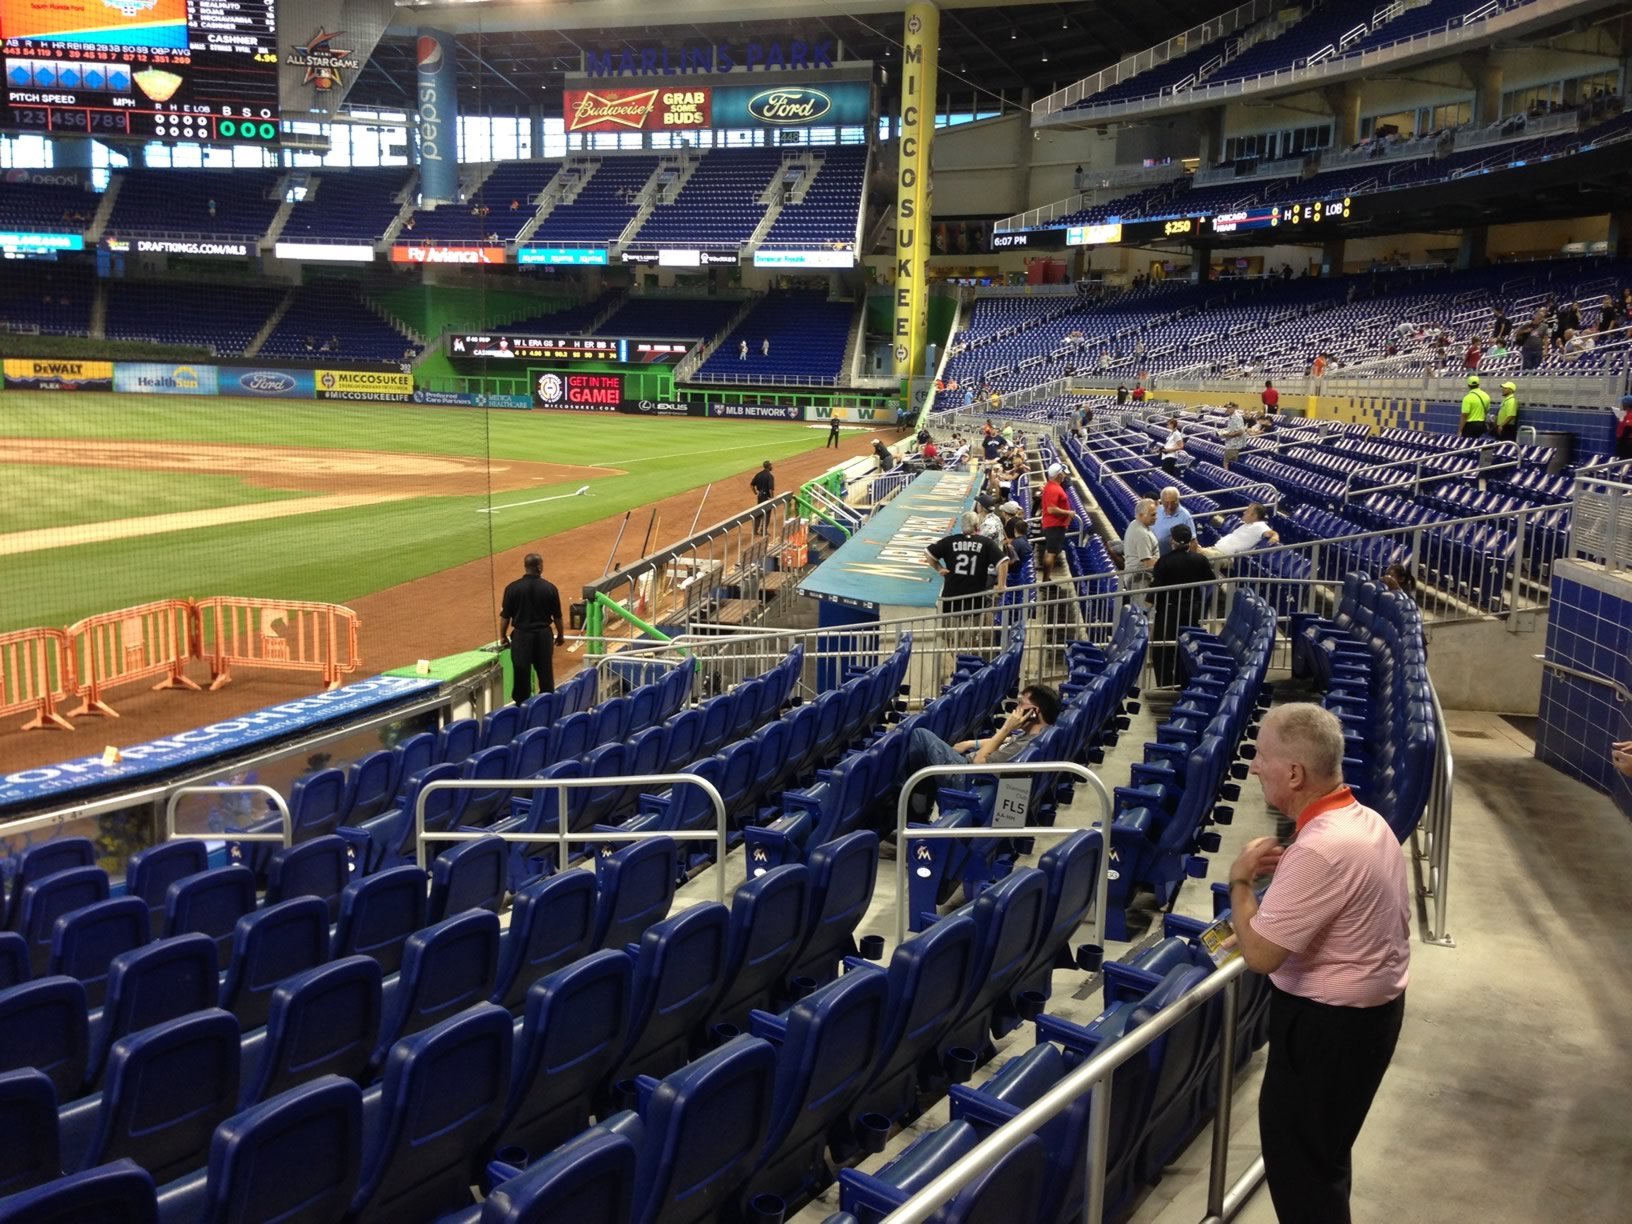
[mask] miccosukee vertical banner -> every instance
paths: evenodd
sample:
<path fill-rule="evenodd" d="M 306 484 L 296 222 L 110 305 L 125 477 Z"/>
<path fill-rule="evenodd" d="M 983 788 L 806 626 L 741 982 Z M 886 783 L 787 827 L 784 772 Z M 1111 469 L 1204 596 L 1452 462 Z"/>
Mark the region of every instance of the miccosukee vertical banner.
<path fill-rule="evenodd" d="M 417 86 L 416 105 L 421 197 L 425 203 L 445 203 L 457 200 L 459 177 L 457 149 L 457 43 L 452 35 L 440 30 L 421 29 L 417 41 Z"/>
<path fill-rule="evenodd" d="M 929 245 L 931 148 L 934 130 L 939 30 L 939 12 L 933 3 L 913 2 L 906 6 L 901 77 L 900 147 L 897 196 L 894 354 L 897 375 L 904 378 L 924 374 L 924 352 L 927 335 L 927 310 L 926 257 Z"/>

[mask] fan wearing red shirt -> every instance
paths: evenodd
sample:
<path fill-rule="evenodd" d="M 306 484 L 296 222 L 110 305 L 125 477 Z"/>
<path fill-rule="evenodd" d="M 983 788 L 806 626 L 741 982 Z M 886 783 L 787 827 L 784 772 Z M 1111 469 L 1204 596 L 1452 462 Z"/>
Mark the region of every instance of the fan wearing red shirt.
<path fill-rule="evenodd" d="M 1263 719 L 1250 772 L 1259 778 L 1267 804 L 1297 819 L 1294 840 L 1283 850 L 1272 837 L 1255 839 L 1243 849 L 1230 871 L 1231 926 L 1248 968 L 1269 975 L 1272 986 L 1269 1055 L 1260 1095 L 1259 1120 L 1266 1175 L 1279 1224 L 1349 1224 L 1352 1149 L 1394 1052 L 1402 1025 L 1410 952 L 1410 898 L 1401 843 L 1379 814 L 1358 802 L 1342 781 L 1343 733 L 1336 715 L 1310 703 L 1277 706 Z M 1254 896 L 1253 879 L 1274 873 L 1261 902 Z"/>
<path fill-rule="evenodd" d="M 1041 494 L 1041 522 L 1044 544 L 1041 580 L 1050 582 L 1054 566 L 1063 554 L 1066 530 L 1077 515 L 1070 507 L 1063 481 L 1065 469 L 1057 463 L 1048 468 L 1047 479 Z"/>
<path fill-rule="evenodd" d="M 1266 379 L 1264 389 L 1261 393 L 1261 403 L 1267 409 L 1273 411 L 1278 407 L 1279 395 L 1278 389 L 1273 386 L 1272 380 Z"/>

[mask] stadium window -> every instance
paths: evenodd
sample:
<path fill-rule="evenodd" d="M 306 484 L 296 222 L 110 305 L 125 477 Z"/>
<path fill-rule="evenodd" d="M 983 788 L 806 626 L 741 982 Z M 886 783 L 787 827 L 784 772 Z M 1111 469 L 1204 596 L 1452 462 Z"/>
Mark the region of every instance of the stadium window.
<path fill-rule="evenodd" d="M 866 140 L 866 128 L 859 126 L 847 126 L 839 129 L 839 143 L 849 145 L 864 144 Z"/>
<path fill-rule="evenodd" d="M 564 120 L 560 118 L 545 118 L 543 122 L 543 146 L 542 155 L 547 158 L 557 158 L 564 157 L 567 151 L 567 140 Z"/>
<path fill-rule="evenodd" d="M 821 127 L 811 129 L 808 134 L 808 142 L 813 145 L 832 145 L 838 143 L 838 129 L 830 127 Z"/>
<path fill-rule="evenodd" d="M 51 143 L 42 135 L 19 135 L 8 137 L 0 137 L 0 168 L 11 169 L 49 169 L 54 167 L 54 153 Z"/>

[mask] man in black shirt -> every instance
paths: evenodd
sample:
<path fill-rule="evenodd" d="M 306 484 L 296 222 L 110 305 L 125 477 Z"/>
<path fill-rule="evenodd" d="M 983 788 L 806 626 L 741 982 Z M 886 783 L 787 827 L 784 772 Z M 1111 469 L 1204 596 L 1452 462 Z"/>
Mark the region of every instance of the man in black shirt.
<path fill-rule="evenodd" d="M 962 629 L 972 622 L 974 613 L 986 602 L 985 593 L 992 584 L 992 569 L 996 566 L 996 586 L 1000 592 L 1005 584 L 1009 563 L 1005 550 L 991 538 L 980 534 L 981 516 L 972 510 L 962 514 L 960 532 L 943 538 L 925 548 L 930 563 L 943 577 L 941 612 L 950 618 L 955 644 L 964 646 Z"/>
<path fill-rule="evenodd" d="M 774 477 L 772 473 L 772 462 L 768 460 L 763 462 L 761 470 L 751 479 L 750 486 L 755 495 L 756 503 L 762 504 L 770 500 L 774 493 Z M 763 514 L 755 515 L 754 526 L 754 534 L 764 534 L 766 527 L 767 516 Z"/>
<path fill-rule="evenodd" d="M 1179 684 L 1179 652 L 1176 642 L 1180 628 L 1198 624 L 1205 614 L 1210 588 L 1201 587 L 1165 592 L 1161 588 L 1214 581 L 1216 576 L 1210 561 L 1195 543 L 1192 529 L 1181 522 L 1172 526 L 1169 536 L 1171 547 L 1157 562 L 1152 572 L 1155 595 L 1155 622 L 1152 634 L 1152 662 L 1158 687 L 1169 687 Z"/>
<path fill-rule="evenodd" d="M 880 439 L 873 439 L 872 444 L 873 452 L 879 464 L 879 473 L 885 473 L 891 471 L 895 463 L 894 455 Z"/>
<path fill-rule="evenodd" d="M 561 606 L 557 588 L 542 577 L 542 556 L 533 552 L 524 558 L 524 576 L 508 585 L 503 594 L 499 632 L 500 645 L 510 647 L 513 672 L 512 699 L 519 706 L 530 697 L 532 674 L 537 673 L 540 692 L 554 692 L 553 651 L 549 629 L 554 624 L 554 646 L 563 645 L 565 640 Z"/>
<path fill-rule="evenodd" d="M 840 418 L 836 416 L 830 419 L 830 428 L 827 443 L 824 449 L 829 447 L 834 448 L 838 448 L 840 444 Z"/>

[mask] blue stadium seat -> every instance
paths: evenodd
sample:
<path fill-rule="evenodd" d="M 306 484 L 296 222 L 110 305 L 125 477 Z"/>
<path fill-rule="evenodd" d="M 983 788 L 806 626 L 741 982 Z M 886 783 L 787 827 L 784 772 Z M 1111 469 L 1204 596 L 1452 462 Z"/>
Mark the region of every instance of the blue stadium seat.
<path fill-rule="evenodd" d="M 399 755 L 392 751 L 383 749 L 364 754 L 352 763 L 347 773 L 347 780 L 341 824 L 354 826 L 377 815 L 390 805 L 395 793 Z"/>
<path fill-rule="evenodd" d="M 494 1187 L 480 1209 L 458 1217 L 455 1224 L 549 1224 L 554 1221 L 581 1221 L 585 1224 L 629 1224 L 637 1159 L 633 1144 L 623 1136 L 607 1133 L 591 1133 L 574 1140 L 533 1163 L 518 1175 Z"/>
<path fill-rule="evenodd" d="M 319 898 L 307 896 L 280 902 L 243 916 L 236 925 L 226 975 L 221 988 L 220 1007 L 235 1014 L 245 1032 L 266 1024 L 273 988 L 282 980 L 322 964 L 328 957 L 330 935 L 327 908 Z"/>
<path fill-rule="evenodd" d="M 32 975 L 39 976 L 45 972 L 50 961 L 55 924 L 60 917 L 80 908 L 109 899 L 109 883 L 107 875 L 99 867 L 70 867 L 37 879 L 23 886 L 12 911 L 13 927 L 27 941 Z"/>
<path fill-rule="evenodd" d="M 501 785 L 487 790 L 460 790 L 453 792 L 454 803 L 447 813 L 433 818 L 428 810 L 425 825 L 427 830 L 445 831 L 460 825 L 478 827 L 485 825 L 509 802 L 510 792 Z M 465 759 L 459 777 L 467 781 L 500 781 L 514 776 L 511 767 L 511 750 L 508 743 L 478 750 Z"/>
<path fill-rule="evenodd" d="M 64 871 L 97 865 L 95 846 L 87 837 L 63 837 L 53 839 L 24 849 L 18 856 L 12 882 L 14 895 L 20 895 L 22 889 L 30 883 Z"/>
<path fill-rule="evenodd" d="M 207 935 L 215 941 L 220 963 L 226 964 L 231 952 L 233 935 L 238 919 L 256 909 L 256 886 L 254 874 L 245 866 L 234 864 L 209 870 L 173 883 L 167 891 L 165 937 L 196 932 Z"/>
<path fill-rule="evenodd" d="M 714 1025 L 729 1025 L 735 1034 L 746 1030 L 750 1009 L 779 1010 L 785 1000 L 788 967 L 803 945 L 809 909 L 809 869 L 797 863 L 775 868 L 739 886 L 732 899 L 726 966 L 722 978 L 728 985 L 711 1013 Z"/>
<path fill-rule="evenodd" d="M 85 985 L 88 1007 L 101 1008 L 105 996 L 107 976 L 114 957 L 145 945 L 150 941 L 150 918 L 146 905 L 136 897 L 121 897 L 95 903 L 65 914 L 57 919 L 53 932 L 48 974 L 74 977 Z"/>
<path fill-rule="evenodd" d="M 512 755 L 512 776 L 518 779 L 534 778 L 550 765 L 553 748 L 553 736 L 549 727 L 542 727 L 523 730 L 510 744 Z M 525 792 L 516 792 L 524 796 Z"/>
<path fill-rule="evenodd" d="M 80 1169 L 127 1157 L 137 1162 L 162 1184 L 205 1164 L 212 1132 L 237 1109 L 239 1076 L 239 1027 L 228 1012 L 212 1008 L 120 1038 L 110 1051 L 103 1093 L 65 1107 L 59 1114 L 65 1166 Z"/>
<path fill-rule="evenodd" d="M 510 918 L 501 947 L 494 992 L 490 1000 L 514 1013 L 521 1011 L 533 982 L 587 955 L 592 947 L 597 897 L 595 877 L 588 871 L 569 871 L 528 884 L 514 894 Z"/>
<path fill-rule="evenodd" d="M 492 1134 L 505 1099 L 512 1045 L 512 1019 L 504 1009 L 481 1003 L 394 1044 L 385 1063 L 382 1082 L 364 1094 L 364 1120 L 369 1140 L 361 1181 L 346 1219 L 362 1224 L 433 1218 L 471 1205 L 470 1188 L 474 1181 L 473 1157 Z"/>
<path fill-rule="evenodd" d="M 332 954 L 336 959 L 358 953 L 365 954 L 378 961 L 385 974 L 398 972 L 407 938 L 424 924 L 426 901 L 426 874 L 417 867 L 402 866 L 352 881 L 342 894 L 339 918 L 333 935 Z"/>
<path fill-rule="evenodd" d="M 336 768 L 324 768 L 301 776 L 292 783 L 289 798 L 290 813 L 294 842 L 300 842 L 330 834 L 338 827 L 345 809 L 347 782 L 344 771 Z"/>
<path fill-rule="evenodd" d="M 964 1007 L 962 1019 L 955 1021 L 947 1037 L 948 1044 L 973 1051 L 977 1066 L 985 1063 L 994 1051 L 992 1037 L 1008 1031 L 1017 1022 L 1009 1009 L 1009 992 L 1029 962 L 1038 941 L 1046 897 L 1046 881 L 1036 868 L 1018 868 L 1001 882 L 994 884 L 957 912 L 970 914 L 977 926 L 972 992 Z"/>
<path fill-rule="evenodd" d="M 379 964 L 368 956 L 348 956 L 295 975 L 277 984 L 271 993 L 265 1031 L 245 1035 L 240 1060 L 244 1068 L 242 1102 L 246 1105 L 267 1099 L 320 1076 L 335 1075 L 358 1081 L 366 1079 L 379 1034 L 381 1005 L 381 975 Z"/>
<path fill-rule="evenodd" d="M 219 1124 L 210 1143 L 207 1167 L 159 1189 L 160 1216 L 165 1223 L 233 1224 L 250 1221 L 341 1220 L 359 1184 L 363 1140 L 362 1094 L 357 1085 L 336 1076 L 325 1076 L 238 1113 Z"/>
<path fill-rule="evenodd" d="M 0 991 L 27 981 L 31 978 L 31 969 L 27 943 L 19 933 L 7 931 L 0 932 Z"/>
<path fill-rule="evenodd" d="M 60 1175 L 62 1169 L 57 1130 L 57 1094 L 49 1077 L 32 1067 L 0 1073 L 0 1135 L 6 1139 L 0 1146 L 0 1199 L 49 1181 Z"/>
<path fill-rule="evenodd" d="M 885 1034 L 889 991 L 887 975 L 875 966 L 861 966 L 805 998 L 778 1016 L 758 1011 L 753 1015 L 752 1035 L 770 1040 L 777 1046 L 777 1069 L 770 1128 L 743 1190 L 745 1200 L 762 1193 L 776 1195 L 792 1211 L 830 1183 L 825 1155 L 830 1135 L 851 1119 L 850 1109 L 867 1085 Z"/>
<path fill-rule="evenodd" d="M 693 1034 L 708 1013 L 723 984 L 720 977 L 725 959 L 729 910 L 717 903 L 705 903 L 649 927 L 641 937 L 635 964 L 629 1035 L 611 1078 L 613 1082 L 641 1075 L 665 1075 L 684 1064 L 693 1047 Z"/>
<path fill-rule="evenodd" d="M 790 983 L 802 978 L 817 986 L 836 977 L 841 958 L 857 951 L 853 936 L 871 901 L 877 870 L 878 836 L 870 831 L 858 831 L 816 848 L 807 859 L 811 883 L 811 916 L 807 926 L 806 942 L 788 971 Z"/>
<path fill-rule="evenodd" d="M 642 1080 L 640 1110 L 614 1114 L 589 1133 L 623 1135 L 634 1144 L 637 1154 L 632 1219 L 662 1221 L 666 1224 L 699 1224 L 719 1218 L 733 1200 L 753 1158 L 761 1151 L 769 1125 L 776 1058 L 768 1042 L 741 1036 L 659 1081 Z"/>
<path fill-rule="evenodd" d="M 372 1062 L 383 1067 L 393 1044 L 485 999 L 492 993 L 501 934 L 497 916 L 483 909 L 459 914 L 410 935 L 404 948 L 401 969 L 396 978 L 386 983 L 382 999 L 382 1029 Z"/>
<path fill-rule="evenodd" d="M 877 1221 L 890 1213 L 976 1145 L 980 1138 L 969 1123 L 958 1121 L 918 1137 L 874 1176 L 847 1169 L 840 1174 L 843 1206 L 861 1221 Z M 1037 1213 L 1046 1174 L 1047 1151 L 1037 1136 L 1028 1137 L 986 1172 L 970 1182 L 936 1219 L 944 1224 L 1010 1224 L 1014 1221 L 1043 1219 Z"/>
<path fill-rule="evenodd" d="M 588 1123 L 595 1093 L 626 1043 L 632 988 L 632 963 L 625 952 L 603 949 L 537 980 L 527 994 L 525 1016 L 518 1030 L 510 1088 L 499 1143 L 520 1148 L 533 1159 L 581 1131 Z"/>
<path fill-rule="evenodd" d="M 473 717 L 452 721 L 438 733 L 435 758 L 437 763 L 460 765 L 477 751 L 480 738 L 480 725 Z"/>
<path fill-rule="evenodd" d="M 208 847 L 202 839 L 180 839 L 162 843 L 137 852 L 129 859 L 126 869 L 125 889 L 127 894 L 139 897 L 150 910 L 153 935 L 159 935 L 163 930 L 167 892 L 170 885 L 186 877 L 209 870 Z"/>
<path fill-rule="evenodd" d="M 667 916 L 673 901 L 679 868 L 677 842 L 664 837 L 635 842 L 595 861 L 598 901 L 592 944 L 597 947 L 621 948 L 638 940 L 646 929 Z"/>
<path fill-rule="evenodd" d="M 109 968 L 105 1006 L 92 1019 L 85 1081 L 93 1087 L 101 1080 L 108 1051 L 117 1039 L 190 1013 L 216 1007 L 219 989 L 217 944 L 208 936 L 195 933 L 159 940 L 116 957 Z"/>
<path fill-rule="evenodd" d="M 437 734 L 427 731 L 409 737 L 398 743 L 392 751 L 395 759 L 392 776 L 395 788 L 395 797 L 400 797 L 405 793 L 409 780 L 437 764 Z"/>
<path fill-rule="evenodd" d="M 505 892 L 508 864 L 508 846 L 499 837 L 487 837 L 479 840 L 457 843 L 442 851 L 432 862 L 430 890 L 426 921 L 430 924 L 475 908 L 500 913 Z"/>
<path fill-rule="evenodd" d="M 481 745 L 483 749 L 510 744 L 524 728 L 521 708 L 516 706 L 501 706 L 487 715 L 482 723 Z"/>
<path fill-rule="evenodd" d="M 1085 830 L 1055 843 L 1038 858 L 1037 867 L 1044 875 L 1047 888 L 1039 941 L 1034 955 L 1017 980 L 1013 993 L 1035 991 L 1045 1000 L 1050 997 L 1052 971 L 1057 968 L 1071 968 L 1077 966 L 1069 947 L 1070 940 L 1092 909 L 1099 881 L 1101 836 L 1099 830 Z"/>
<path fill-rule="evenodd" d="M 0 1224 L 83 1224 L 90 1220 L 102 1224 L 158 1224 L 153 1178 L 135 1163 L 126 1159 L 63 1177 L 33 1189 L 0 1199 Z"/>
<path fill-rule="evenodd" d="M 344 839 L 331 834 L 311 839 L 275 852 L 269 862 L 265 904 L 270 905 L 298 897 L 314 897 L 323 900 L 330 924 L 338 919 L 341 894 L 351 879 L 350 849 Z"/>

